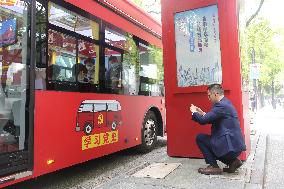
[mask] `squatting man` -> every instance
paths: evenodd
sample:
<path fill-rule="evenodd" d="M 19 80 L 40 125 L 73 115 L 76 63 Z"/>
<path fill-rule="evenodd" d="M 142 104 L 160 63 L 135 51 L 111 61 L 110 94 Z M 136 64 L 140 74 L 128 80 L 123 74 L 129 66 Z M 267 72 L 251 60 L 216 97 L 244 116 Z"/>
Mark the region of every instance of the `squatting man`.
<path fill-rule="evenodd" d="M 234 173 L 238 168 L 242 166 L 242 162 L 238 158 L 242 151 L 246 150 L 244 139 L 240 128 L 240 124 L 236 109 L 230 101 L 224 95 L 224 90 L 220 84 L 213 84 L 208 86 L 207 91 L 208 98 L 213 105 L 211 110 L 207 113 L 203 112 L 200 108 L 192 104 L 191 103 L 190 110 L 192 113 L 192 119 L 196 122 L 202 125 L 211 124 L 211 135 L 205 134 L 198 134 L 196 138 L 197 144 L 205 159 L 205 163 L 209 165 L 205 168 L 199 168 L 198 172 L 202 174 L 220 174 L 223 172 Z M 217 165 L 217 159 L 228 166 L 222 169 Z"/>

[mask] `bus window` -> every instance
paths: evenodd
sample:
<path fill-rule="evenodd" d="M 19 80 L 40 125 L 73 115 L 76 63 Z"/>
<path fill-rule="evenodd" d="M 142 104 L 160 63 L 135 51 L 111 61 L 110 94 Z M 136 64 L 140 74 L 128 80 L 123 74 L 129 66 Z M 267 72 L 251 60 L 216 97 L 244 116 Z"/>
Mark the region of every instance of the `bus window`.
<path fill-rule="evenodd" d="M 71 31 L 75 31 L 75 32 L 90 38 L 98 40 L 99 38 L 99 24 L 94 21 L 88 19 L 68 10 L 60 6 L 50 2 L 49 17 L 49 22 L 54 25 L 58 26 Z"/>
<path fill-rule="evenodd" d="M 46 32 L 47 26 L 47 11 L 45 7 L 45 3 L 42 4 L 38 2 L 36 2 L 36 14 L 38 15 L 36 18 L 36 53 L 37 51 L 36 56 L 35 83 L 35 89 L 41 89 L 45 90 L 46 88 L 46 81 L 47 53 L 47 36 Z"/>
<path fill-rule="evenodd" d="M 112 88 L 112 90 L 116 86 L 111 86 L 114 84 L 118 86 L 120 86 L 121 90 L 120 93 L 131 95 L 138 95 L 140 81 L 138 76 L 140 67 L 139 68 L 139 64 L 138 49 L 135 41 L 130 33 L 127 33 L 113 27 L 109 26 L 105 29 L 105 42 L 114 47 L 120 48 L 120 49 L 124 50 L 123 58 L 122 63 L 121 80 L 121 84 L 119 85 L 114 82 L 113 84 L 111 79 L 112 78 L 108 78 L 108 75 L 106 75 L 108 88 Z M 111 50 L 106 49 L 106 51 L 105 55 L 110 57 L 111 53 L 106 52 L 108 51 L 113 51 Z M 107 59 L 106 66 L 106 67 L 110 65 L 108 60 Z M 117 90 L 113 90 L 114 93 L 118 93 Z M 116 52 L 113 56 L 115 56 Z"/>
<path fill-rule="evenodd" d="M 58 80 L 60 79 L 61 69 L 60 71 L 60 66 L 53 64 L 54 65 L 50 65 L 47 70 L 48 76 L 48 80 Z"/>
<path fill-rule="evenodd" d="M 146 45 L 142 43 L 139 43 L 139 48 L 140 68 L 140 73 L 139 71 L 140 78 L 140 85 L 139 94 L 149 96 L 159 96 L 163 95 L 163 69 L 162 54 L 161 49 L 154 47 L 156 46 L 150 45 Z"/>
<path fill-rule="evenodd" d="M 117 31 L 113 29 L 107 28 L 105 30 L 105 42 L 110 45 L 114 47 L 121 48 L 119 49 L 124 49 L 125 47 L 126 42 L 127 40 L 125 35 L 124 32 L 117 30 Z"/>
<path fill-rule="evenodd" d="M 47 62 L 47 51 L 47 11 L 44 3 L 42 4 L 38 2 L 37 1 L 36 8 L 36 14 L 38 15 L 36 19 L 36 53 L 36 67 L 39 68 L 46 68 Z"/>
<path fill-rule="evenodd" d="M 106 82 L 107 88 L 110 88 L 113 93 L 122 93 L 122 86 L 123 88 L 122 81 L 122 70 L 121 53 L 118 52 L 111 49 L 107 49 L 106 47 L 105 52 L 105 60 L 106 78 Z"/>
<path fill-rule="evenodd" d="M 99 46 L 96 45 L 92 43 L 82 40 L 78 40 L 78 63 L 84 65 L 86 69 L 85 68 L 85 72 L 78 72 L 78 81 L 82 83 L 86 82 L 87 83 L 94 84 L 98 84 L 99 82 L 99 77 L 98 79 L 99 71 L 99 58 L 97 58 L 99 54 Z"/>
<path fill-rule="evenodd" d="M 139 45 L 139 49 L 140 67 L 140 76 L 154 79 L 158 79 L 157 78 L 158 71 L 157 64 L 155 63 L 154 56 L 152 56 L 151 48 L 150 47 L 145 45 L 141 43 Z"/>
<path fill-rule="evenodd" d="M 131 34 L 127 34 L 126 38 L 126 42 L 124 46 L 125 52 L 123 55 L 123 64 L 122 62 L 123 68 L 123 80 L 124 90 L 124 94 L 133 95 L 138 95 L 139 87 L 140 83 L 139 72 L 139 64 L 138 49 L 136 43 L 133 38 Z"/>
<path fill-rule="evenodd" d="M 48 33 L 49 34 L 48 39 L 48 45 L 49 59 L 48 66 L 57 65 L 52 67 L 56 67 L 56 73 L 56 77 L 52 77 L 48 78 L 51 80 L 60 81 L 76 81 L 73 77 L 72 70 L 72 68 L 76 62 L 76 39 L 67 35 L 61 33 L 53 30 L 49 30 Z M 59 74 L 57 74 L 57 73 L 58 68 L 59 70 Z M 47 73 L 47 75 L 52 75 L 49 73 Z M 48 69 L 48 71 L 50 70 L 52 69 Z"/>

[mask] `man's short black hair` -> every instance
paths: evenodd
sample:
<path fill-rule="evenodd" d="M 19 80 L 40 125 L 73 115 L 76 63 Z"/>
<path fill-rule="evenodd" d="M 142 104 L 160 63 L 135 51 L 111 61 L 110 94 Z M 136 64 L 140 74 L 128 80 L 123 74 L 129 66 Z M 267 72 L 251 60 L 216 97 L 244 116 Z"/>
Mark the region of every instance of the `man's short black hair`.
<path fill-rule="evenodd" d="M 213 91 L 219 94 L 220 95 L 224 95 L 224 91 L 221 85 L 222 84 L 212 84 L 208 86 L 207 90 L 211 91 L 209 92 L 213 92 Z"/>

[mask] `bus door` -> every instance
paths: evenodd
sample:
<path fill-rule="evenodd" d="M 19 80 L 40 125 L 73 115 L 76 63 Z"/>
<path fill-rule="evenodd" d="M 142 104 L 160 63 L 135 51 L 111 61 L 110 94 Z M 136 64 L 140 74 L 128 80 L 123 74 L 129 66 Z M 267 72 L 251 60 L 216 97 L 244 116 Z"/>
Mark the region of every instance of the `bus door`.
<path fill-rule="evenodd" d="M 106 103 L 95 103 L 94 106 L 95 109 L 94 114 L 94 123 L 95 127 L 101 128 L 102 127 L 106 127 L 107 123 L 106 125 L 107 119 L 107 112 L 106 114 L 107 107 Z"/>
<path fill-rule="evenodd" d="M 6 175 L 10 175 L 13 173 L 19 173 L 18 176 L 22 173 L 27 177 L 29 171 L 28 158 L 33 156 L 29 153 L 28 145 L 31 139 L 29 132 L 29 105 L 31 100 L 29 96 L 29 78 L 31 57 L 30 52 L 30 42 L 29 29 L 31 24 L 30 15 L 30 1 L 18 0 L 17 3 L 8 3 L 8 1 L 1 1 L 0 4 L 0 81 L 0 175 L 1 183 L 5 182 Z"/>

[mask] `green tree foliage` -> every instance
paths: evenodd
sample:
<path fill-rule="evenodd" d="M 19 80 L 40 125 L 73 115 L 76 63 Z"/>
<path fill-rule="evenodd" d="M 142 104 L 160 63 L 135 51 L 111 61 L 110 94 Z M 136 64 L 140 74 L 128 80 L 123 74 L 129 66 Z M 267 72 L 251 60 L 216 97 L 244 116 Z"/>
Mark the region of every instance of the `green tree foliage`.
<path fill-rule="evenodd" d="M 126 41 L 124 45 L 124 49 L 126 50 L 124 56 L 124 62 L 125 66 L 126 66 L 130 69 L 132 66 L 135 70 L 135 72 L 138 76 L 139 70 L 139 64 L 138 49 L 134 40 L 133 41 L 133 36 L 129 33 L 127 33 L 126 36 Z"/>
<path fill-rule="evenodd" d="M 159 48 L 153 45 L 150 45 L 150 58 L 153 62 L 153 63 L 157 65 L 158 71 L 158 80 L 162 82 L 164 81 L 164 74 L 163 69 L 164 71 L 163 64 L 163 56 L 162 56 L 163 54 L 162 49 Z"/>
<path fill-rule="evenodd" d="M 137 6 L 142 7 L 142 0 L 132 0 Z"/>
<path fill-rule="evenodd" d="M 130 0 L 145 11 L 149 13 L 151 15 L 156 19 L 157 19 L 158 21 L 162 19 L 160 17 L 161 15 L 161 1 L 159 0 L 144 1 L 142 0 Z"/>
<path fill-rule="evenodd" d="M 270 26 L 269 21 L 263 18 L 259 18 L 254 21 L 245 31 L 244 35 L 241 35 L 241 59 L 243 64 L 242 66 L 243 76 L 245 80 L 249 80 L 249 65 L 252 61 L 251 54 L 253 48 L 255 51 L 255 62 L 261 64 L 261 76 L 260 80 L 262 84 L 266 84 L 270 83 L 271 79 L 275 79 L 278 73 L 280 73 L 283 65 L 283 60 L 281 60 L 281 49 L 278 45 L 274 43 L 273 38 L 278 35 L 281 34 L 280 30 L 273 30 Z"/>
<path fill-rule="evenodd" d="M 254 48 L 255 54 L 255 62 L 261 65 L 259 84 L 259 88 L 263 90 L 259 92 L 261 93 L 272 94 L 273 99 L 275 94 L 280 90 L 280 83 L 278 82 L 278 78 L 281 72 L 284 65 L 282 54 L 281 43 L 279 43 L 279 39 L 284 36 L 281 30 L 272 29 L 270 25 L 269 21 L 263 18 L 255 18 L 250 24 L 244 31 L 241 35 L 241 51 L 242 69 L 242 73 L 244 81 L 249 82 L 249 66 L 252 62 L 252 52 Z"/>

